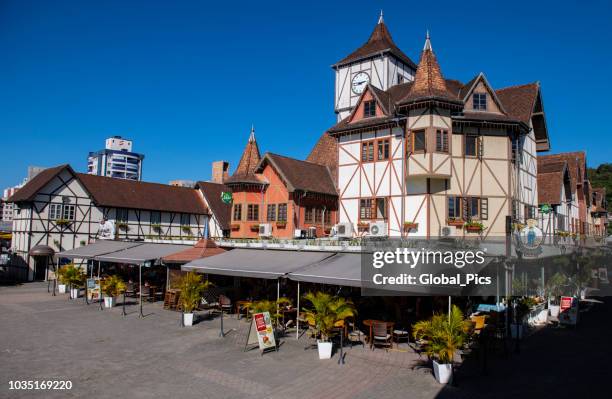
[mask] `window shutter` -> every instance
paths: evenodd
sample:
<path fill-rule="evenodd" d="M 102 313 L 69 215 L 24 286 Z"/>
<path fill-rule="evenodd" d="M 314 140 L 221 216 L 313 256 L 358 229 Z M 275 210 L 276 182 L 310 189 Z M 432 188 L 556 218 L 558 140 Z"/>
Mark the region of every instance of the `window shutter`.
<path fill-rule="evenodd" d="M 481 198 L 480 203 L 480 216 L 481 220 L 487 220 L 488 218 L 488 198 Z"/>

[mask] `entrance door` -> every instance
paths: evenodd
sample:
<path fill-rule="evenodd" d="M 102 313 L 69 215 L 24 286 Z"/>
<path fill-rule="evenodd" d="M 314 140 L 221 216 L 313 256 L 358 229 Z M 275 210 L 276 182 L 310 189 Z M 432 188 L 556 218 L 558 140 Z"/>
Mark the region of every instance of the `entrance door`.
<path fill-rule="evenodd" d="M 35 262 L 34 279 L 36 281 L 41 281 L 45 280 L 47 273 L 48 261 L 48 257 L 46 256 L 35 256 L 34 258 Z"/>

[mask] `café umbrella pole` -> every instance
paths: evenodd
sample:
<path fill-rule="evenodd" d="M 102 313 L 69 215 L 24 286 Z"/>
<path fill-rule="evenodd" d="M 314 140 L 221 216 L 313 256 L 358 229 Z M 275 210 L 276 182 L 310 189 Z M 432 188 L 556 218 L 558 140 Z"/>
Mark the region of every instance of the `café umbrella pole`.
<path fill-rule="evenodd" d="M 296 340 L 300 339 L 299 338 L 299 325 L 300 305 L 300 283 L 298 280 L 297 287 L 297 305 L 296 324 Z"/>
<path fill-rule="evenodd" d="M 144 317 L 143 313 L 142 302 L 142 264 L 139 264 L 139 304 L 140 312 L 139 317 L 142 318 Z"/>

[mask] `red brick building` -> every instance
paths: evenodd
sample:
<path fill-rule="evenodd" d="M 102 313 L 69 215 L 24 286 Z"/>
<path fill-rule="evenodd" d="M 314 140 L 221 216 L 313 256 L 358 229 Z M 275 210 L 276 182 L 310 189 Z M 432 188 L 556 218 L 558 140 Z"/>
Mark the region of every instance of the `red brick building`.
<path fill-rule="evenodd" d="M 261 156 L 253 130 L 234 173 L 223 183 L 232 191 L 231 228 L 230 238 L 260 238 L 260 225 L 267 225 L 268 236 L 276 238 L 293 238 L 296 229 L 306 230 L 314 228 L 317 238 L 326 235 L 337 221 L 337 194 L 332 173 L 327 166 L 317 163 L 299 160 L 271 153 L 267 153 Z"/>

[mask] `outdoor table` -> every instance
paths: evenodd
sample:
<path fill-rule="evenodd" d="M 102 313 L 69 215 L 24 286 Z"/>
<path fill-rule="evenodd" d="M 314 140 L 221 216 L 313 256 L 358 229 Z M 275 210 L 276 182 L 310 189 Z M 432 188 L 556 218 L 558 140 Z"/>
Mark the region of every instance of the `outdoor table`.
<path fill-rule="evenodd" d="M 295 314 L 297 318 L 297 308 L 283 308 L 279 311 L 282 313 L 282 324 L 285 325 L 286 325 L 287 317 L 286 315 L 291 314 Z"/>
<path fill-rule="evenodd" d="M 365 319 L 367 320 L 363 320 L 363 324 L 369 328 L 368 341 L 370 345 L 371 348 L 373 344 L 373 329 L 372 327 L 374 323 L 385 323 L 387 327 L 387 329 L 392 331 L 395 323 L 394 322 L 375 320 L 369 319 Z"/>

